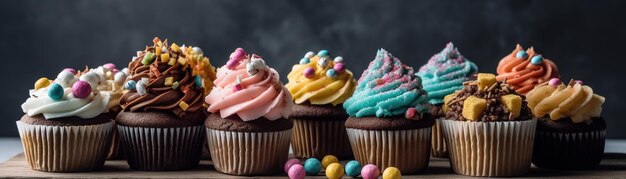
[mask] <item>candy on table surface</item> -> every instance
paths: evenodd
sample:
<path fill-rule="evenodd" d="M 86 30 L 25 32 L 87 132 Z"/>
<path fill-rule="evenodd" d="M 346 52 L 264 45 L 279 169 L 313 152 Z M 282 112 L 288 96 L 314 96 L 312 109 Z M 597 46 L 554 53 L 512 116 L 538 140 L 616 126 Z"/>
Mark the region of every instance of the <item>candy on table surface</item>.
<path fill-rule="evenodd" d="M 340 179 L 344 174 L 344 170 L 343 166 L 339 163 L 331 163 L 330 166 L 329 164 L 325 170 L 325 172 L 326 176 L 330 179 Z"/>
<path fill-rule="evenodd" d="M 306 172 L 304 168 L 301 164 L 297 163 L 293 165 L 287 170 L 287 173 L 290 179 L 304 179 L 306 175 Z"/>
<path fill-rule="evenodd" d="M 485 99 L 479 98 L 475 96 L 470 96 L 463 102 L 463 106 L 462 115 L 465 118 L 469 120 L 475 121 L 479 119 L 484 110 L 487 106 L 487 102 Z"/>
<path fill-rule="evenodd" d="M 494 84 L 495 82 L 496 84 L 496 76 L 493 74 L 483 73 L 479 73 L 477 76 L 477 80 L 479 85 L 479 89 L 484 89 L 488 88 Z"/>
<path fill-rule="evenodd" d="M 448 109 L 448 104 L 455 96 L 456 98 L 456 93 L 452 93 L 454 94 L 451 94 L 444 96 L 444 104 L 442 108 L 443 108 L 444 113 L 448 111 L 449 107 Z"/>
<path fill-rule="evenodd" d="M 301 161 L 299 159 L 293 158 L 291 159 L 290 159 L 285 163 L 284 168 L 284 170 L 287 174 L 289 170 L 289 169 L 292 166 L 296 164 L 301 164 Z"/>
<path fill-rule="evenodd" d="M 152 63 L 155 57 L 154 53 L 150 52 L 147 52 L 144 56 L 144 57 L 141 62 L 144 65 L 148 65 Z"/>
<path fill-rule="evenodd" d="M 48 95 L 51 99 L 56 100 L 60 100 L 62 99 L 64 95 L 64 91 L 63 87 L 59 84 L 57 83 L 52 83 L 48 89 Z"/>
<path fill-rule="evenodd" d="M 523 99 L 519 96 L 514 94 L 507 94 L 509 95 L 504 95 L 500 97 L 500 103 L 504 105 L 513 116 L 515 118 L 519 117 L 520 115 L 522 100 Z"/>
<path fill-rule="evenodd" d="M 170 58 L 170 54 L 169 53 L 165 53 L 160 55 L 161 59 L 161 61 L 165 63 L 168 62 L 169 62 Z"/>
<path fill-rule="evenodd" d="M 304 162 L 304 166 L 305 170 L 308 175 L 314 175 L 318 174 L 321 170 L 321 164 L 319 160 L 315 158 L 309 158 Z"/>
<path fill-rule="evenodd" d="M 132 80 L 130 80 L 126 82 L 124 86 L 124 88 L 128 90 L 132 90 L 135 89 L 136 85 L 136 81 Z"/>
<path fill-rule="evenodd" d="M 400 179 L 401 177 L 401 173 L 399 169 L 395 167 L 389 167 L 384 170 L 382 178 L 385 179 Z"/>
<path fill-rule="evenodd" d="M 178 61 L 178 63 L 182 65 L 186 65 L 187 63 L 187 59 L 182 57 L 179 57 L 177 61 Z"/>
<path fill-rule="evenodd" d="M 173 52 L 180 52 L 180 48 L 176 43 L 172 43 L 172 45 L 170 47 Z"/>
<path fill-rule="evenodd" d="M 75 97 L 80 98 L 84 98 L 88 97 L 91 93 L 92 92 L 92 88 L 90 84 L 84 81 L 76 81 L 72 86 L 72 93 Z"/>
<path fill-rule="evenodd" d="M 175 89 L 177 89 L 179 87 L 179 83 L 180 82 L 176 81 L 172 84 L 172 88 Z"/>
<path fill-rule="evenodd" d="M 50 85 L 50 80 L 47 78 L 43 77 L 39 79 L 35 82 L 34 87 L 35 90 L 38 90 L 42 88 L 46 87 Z"/>
<path fill-rule="evenodd" d="M 189 108 L 189 104 L 188 104 L 184 101 L 181 100 L 179 104 L 179 107 L 184 111 L 185 111 Z"/>
<path fill-rule="evenodd" d="M 531 64 L 535 65 L 539 65 L 539 64 L 543 63 L 543 57 L 540 55 L 536 55 L 532 57 L 531 60 Z"/>
<path fill-rule="evenodd" d="M 315 69 L 311 67 L 307 67 L 303 72 L 303 75 L 307 78 L 313 78 L 315 75 Z"/>
<path fill-rule="evenodd" d="M 361 172 L 361 177 L 364 179 L 377 179 L 380 174 L 378 167 L 372 164 L 368 164 L 364 166 L 363 165 Z"/>
<path fill-rule="evenodd" d="M 167 77 L 166 79 L 165 77 L 164 84 L 166 86 L 172 86 L 174 81 L 174 78 L 172 77 Z"/>
<path fill-rule="evenodd" d="M 362 168 L 361 164 L 357 161 L 356 160 L 352 160 L 347 163 L 346 163 L 345 167 L 345 171 L 346 175 L 353 177 L 357 177 L 361 172 Z"/>
<path fill-rule="evenodd" d="M 324 156 L 321 162 L 322 164 L 322 168 L 325 169 L 326 169 L 326 167 L 333 163 L 339 163 L 339 162 L 338 158 L 333 155 L 327 155 L 325 156 Z"/>
<path fill-rule="evenodd" d="M 139 95 L 143 95 L 147 94 L 147 91 L 145 87 L 144 83 L 136 83 L 136 84 L 135 88 L 137 92 Z"/>

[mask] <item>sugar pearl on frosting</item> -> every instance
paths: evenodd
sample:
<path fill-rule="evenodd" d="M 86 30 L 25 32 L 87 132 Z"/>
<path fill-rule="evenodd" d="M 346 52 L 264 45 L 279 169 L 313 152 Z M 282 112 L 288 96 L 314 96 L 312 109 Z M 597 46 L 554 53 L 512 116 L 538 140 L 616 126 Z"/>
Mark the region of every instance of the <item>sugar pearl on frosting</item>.
<path fill-rule="evenodd" d="M 125 89 L 127 90 L 131 90 L 135 89 L 136 85 L 136 81 L 132 80 L 130 80 L 126 82 L 124 86 Z"/>
<path fill-rule="evenodd" d="M 147 91 L 144 84 L 142 83 L 136 83 L 136 87 L 135 88 L 138 94 L 140 95 L 144 95 L 148 92 Z"/>
<path fill-rule="evenodd" d="M 306 57 L 305 57 L 301 59 L 299 63 L 300 64 L 306 64 L 310 63 L 310 59 Z"/>
<path fill-rule="evenodd" d="M 313 78 L 315 76 L 315 72 L 314 68 L 310 67 L 308 67 L 303 71 L 303 75 L 307 78 Z"/>
<path fill-rule="evenodd" d="M 555 87 L 557 87 L 562 83 L 560 79 L 558 78 L 553 78 L 549 81 L 549 85 Z"/>
<path fill-rule="evenodd" d="M 377 179 L 380 174 L 378 167 L 372 164 L 368 164 L 364 166 L 361 171 L 361 177 L 364 179 Z"/>
<path fill-rule="evenodd" d="M 326 50 L 320 50 L 317 55 L 321 57 L 325 57 L 329 56 L 329 52 Z"/>
<path fill-rule="evenodd" d="M 76 81 L 76 79 L 75 75 L 70 72 L 66 70 L 62 71 L 58 74 L 56 79 L 54 81 L 58 83 L 63 87 L 72 87 L 69 85 L 74 84 L 72 83 Z"/>
<path fill-rule="evenodd" d="M 191 53 L 199 56 L 203 56 L 203 52 L 201 48 L 197 47 L 193 47 Z"/>
<path fill-rule="evenodd" d="M 77 71 L 75 69 L 71 68 L 66 68 L 64 69 L 63 70 L 63 71 L 67 71 L 75 75 L 77 74 Z"/>
<path fill-rule="evenodd" d="M 261 70 L 266 68 L 265 62 L 263 60 L 259 58 L 254 58 L 253 56 L 253 58 L 246 66 L 247 74 L 248 72 L 249 76 L 252 76 L 256 74 Z"/>
<path fill-rule="evenodd" d="M 237 48 L 234 52 L 230 54 L 229 59 L 229 60 L 226 65 L 227 68 L 233 70 L 238 66 L 241 61 L 242 60 L 246 58 L 246 54 L 243 48 Z"/>
<path fill-rule="evenodd" d="M 129 70 L 128 68 L 124 68 L 124 70 L 123 68 L 121 72 L 125 74 L 127 76 L 129 76 L 130 75 Z"/>
<path fill-rule="evenodd" d="M 105 68 L 109 68 L 107 69 L 112 70 L 116 69 L 116 68 L 115 64 L 111 63 L 107 63 L 102 66 Z"/>
<path fill-rule="evenodd" d="M 47 78 L 44 77 L 39 79 L 35 82 L 34 89 L 37 90 L 38 90 L 42 88 L 46 87 L 50 85 L 50 80 Z"/>
<path fill-rule="evenodd" d="M 84 81 L 90 84 L 92 88 L 97 88 L 101 80 L 101 76 L 94 72 L 87 72 L 79 77 L 79 80 Z"/>
<path fill-rule="evenodd" d="M 295 164 L 289 168 L 287 172 L 288 175 L 290 179 L 304 179 L 306 175 L 306 172 L 303 166 L 304 165 L 299 164 Z"/>
<path fill-rule="evenodd" d="M 315 53 L 311 51 L 307 52 L 304 56 L 305 58 L 309 58 L 309 59 L 315 56 Z"/>
<path fill-rule="evenodd" d="M 80 98 L 85 98 L 89 96 L 92 91 L 92 89 L 91 85 L 87 82 L 81 80 L 76 82 L 75 82 L 72 87 L 72 93 L 75 97 Z"/>
<path fill-rule="evenodd" d="M 114 81 L 115 83 L 120 85 L 123 84 L 127 77 L 128 76 L 124 73 L 115 73 L 114 77 Z"/>
<path fill-rule="evenodd" d="M 334 64 L 333 69 L 339 73 L 344 73 L 345 71 L 345 64 L 343 63 L 335 63 L 335 66 Z"/>
<path fill-rule="evenodd" d="M 575 80 L 575 83 L 577 83 L 581 85 L 583 85 L 583 81 L 581 80 Z"/>
<path fill-rule="evenodd" d="M 535 55 L 537 56 L 533 56 L 531 59 L 531 64 L 537 65 L 543 63 L 543 57 L 540 55 Z"/>
<path fill-rule="evenodd" d="M 334 58 L 334 62 L 337 63 L 343 63 L 343 59 L 344 61 L 343 57 L 339 56 L 338 56 Z"/>
<path fill-rule="evenodd" d="M 518 59 L 520 59 L 525 60 L 528 56 L 528 54 L 523 50 L 521 50 L 517 52 L 516 57 Z"/>
<path fill-rule="evenodd" d="M 417 112 L 416 108 L 407 108 L 405 115 L 406 118 L 409 119 L 413 119 L 415 116 Z"/>
<path fill-rule="evenodd" d="M 194 78 L 194 83 L 195 81 L 194 85 L 197 87 L 202 87 L 203 85 L 202 79 L 200 75 L 196 75 Z"/>
<path fill-rule="evenodd" d="M 326 72 L 326 76 L 330 78 L 335 79 L 337 76 L 337 72 L 333 69 L 328 69 Z"/>
<path fill-rule="evenodd" d="M 297 164 L 301 164 L 300 160 L 299 159 L 291 158 L 293 159 L 289 159 L 285 164 L 284 166 L 284 170 L 287 174 L 289 170 L 289 167 L 290 169 L 293 165 Z"/>
<path fill-rule="evenodd" d="M 318 61 L 318 66 L 322 67 L 323 68 L 324 68 L 328 65 L 329 61 L 328 57 L 320 57 Z"/>
<path fill-rule="evenodd" d="M 57 83 L 53 83 L 48 89 L 48 95 L 51 99 L 56 100 L 61 100 L 64 95 L 64 91 L 63 87 L 59 84 Z"/>

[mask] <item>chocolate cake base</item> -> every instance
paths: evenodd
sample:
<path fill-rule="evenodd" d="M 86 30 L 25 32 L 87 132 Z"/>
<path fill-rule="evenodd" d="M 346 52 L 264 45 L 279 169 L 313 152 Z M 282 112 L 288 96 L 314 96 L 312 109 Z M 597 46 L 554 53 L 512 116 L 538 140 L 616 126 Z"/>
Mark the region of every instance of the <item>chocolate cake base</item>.
<path fill-rule="evenodd" d="M 366 130 L 407 130 L 424 128 L 431 127 L 435 124 L 435 119 L 431 114 L 425 113 L 418 120 L 408 119 L 403 116 L 398 116 L 381 118 L 377 117 L 349 117 L 345 124 L 346 128 L 350 128 Z"/>
<path fill-rule="evenodd" d="M 79 126 L 94 125 L 106 123 L 115 118 L 115 116 L 109 113 L 104 113 L 89 119 L 85 119 L 75 116 L 57 118 L 51 119 L 47 119 L 41 114 L 33 116 L 29 116 L 25 114 L 20 120 L 22 122 L 28 124 L 34 125 L 53 126 Z"/>
<path fill-rule="evenodd" d="M 265 132 L 282 131 L 293 128 L 293 123 L 290 119 L 281 118 L 274 120 L 269 120 L 263 117 L 254 120 L 248 121 L 244 121 L 236 115 L 232 115 L 223 119 L 218 112 L 213 114 L 210 114 L 204 123 L 205 127 L 212 129 L 224 131 L 249 132 Z"/>
<path fill-rule="evenodd" d="M 352 159 L 353 155 L 344 124 L 348 116 L 340 104 L 335 106 L 330 104 L 326 105 L 316 105 L 302 104 L 300 105 L 294 105 L 290 118 L 294 124 L 291 142 L 295 156 L 299 158 L 317 158 L 321 160 L 325 155 L 333 155 L 343 160 Z"/>

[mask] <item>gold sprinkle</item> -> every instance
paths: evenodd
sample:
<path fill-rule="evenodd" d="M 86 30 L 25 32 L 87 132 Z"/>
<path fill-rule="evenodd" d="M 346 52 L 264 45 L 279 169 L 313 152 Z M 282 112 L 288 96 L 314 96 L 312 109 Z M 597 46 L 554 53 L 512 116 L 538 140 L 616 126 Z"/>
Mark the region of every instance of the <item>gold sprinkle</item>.
<path fill-rule="evenodd" d="M 177 63 L 177 60 L 174 58 L 173 58 L 169 60 L 168 65 L 173 66 Z"/>
<path fill-rule="evenodd" d="M 172 86 L 173 89 L 177 89 L 179 86 L 179 82 L 177 81 L 173 83 Z"/>
<path fill-rule="evenodd" d="M 188 64 L 187 63 L 187 59 L 182 57 L 179 57 L 178 59 L 178 63 L 182 65 Z"/>
<path fill-rule="evenodd" d="M 181 101 L 179 104 L 179 108 L 180 106 L 182 110 L 183 108 L 183 111 L 186 111 L 189 107 L 189 106 L 185 101 Z"/>
<path fill-rule="evenodd" d="M 160 55 L 161 57 L 162 62 L 168 62 L 170 59 L 170 57 L 169 53 L 165 53 Z"/>
<path fill-rule="evenodd" d="M 173 84 L 173 77 L 167 77 L 165 80 L 164 84 L 167 86 L 172 86 Z"/>

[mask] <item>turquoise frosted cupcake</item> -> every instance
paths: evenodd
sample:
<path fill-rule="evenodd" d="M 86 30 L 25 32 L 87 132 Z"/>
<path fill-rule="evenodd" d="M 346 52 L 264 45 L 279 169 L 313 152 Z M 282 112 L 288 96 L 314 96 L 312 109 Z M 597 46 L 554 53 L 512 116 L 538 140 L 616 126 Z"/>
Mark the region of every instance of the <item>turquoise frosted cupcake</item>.
<path fill-rule="evenodd" d="M 428 102 L 430 105 L 430 113 L 434 115 L 436 119 L 444 117 L 442 106 L 444 102 L 444 97 L 455 92 L 457 90 L 462 89 L 464 82 L 472 78 L 477 73 L 478 69 L 474 63 L 465 58 L 450 41 L 441 52 L 432 56 L 428 62 L 428 63 L 422 66 L 417 74 L 422 80 L 423 89 L 428 92 Z M 437 121 L 433 128 L 432 141 L 432 147 L 431 154 L 436 157 L 447 157 L 448 153 L 439 123 Z"/>

